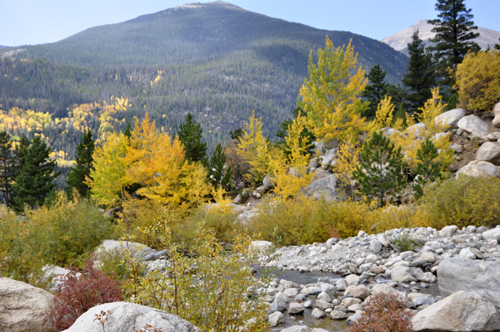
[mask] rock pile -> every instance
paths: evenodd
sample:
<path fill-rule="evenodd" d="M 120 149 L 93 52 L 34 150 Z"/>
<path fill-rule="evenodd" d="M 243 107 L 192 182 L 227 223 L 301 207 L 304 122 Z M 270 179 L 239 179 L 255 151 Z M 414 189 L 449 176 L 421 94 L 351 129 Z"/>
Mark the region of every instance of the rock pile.
<path fill-rule="evenodd" d="M 275 327 L 284 321 L 284 314 L 299 315 L 307 308 L 314 308 L 311 315 L 315 319 L 347 320 L 351 323 L 360 317 L 370 296 L 379 293 L 391 293 L 407 301 L 416 314 L 413 321 L 415 331 L 500 331 L 500 317 L 497 312 L 500 308 L 500 256 L 500 227 L 492 229 L 472 226 L 460 229 L 456 226 L 448 226 L 438 231 L 431 228 L 396 229 L 375 235 L 368 235 L 362 231 L 355 237 L 343 240 L 331 239 L 325 243 L 281 248 L 270 256 L 263 256 L 259 259 L 263 265 L 284 270 L 293 270 L 302 272 L 319 271 L 332 272 L 339 277 L 333 282 L 328 278 L 320 278 L 316 283 L 301 285 L 286 280 L 274 281 L 269 289 L 265 290 L 270 307 L 269 323 Z M 412 250 L 402 251 L 394 244 L 405 240 L 420 245 Z M 437 295 L 437 283 L 442 295 Z M 434 287 L 434 295 L 428 293 Z M 439 318 L 446 316 L 447 320 Z M 448 320 L 455 322 L 447 324 Z"/>

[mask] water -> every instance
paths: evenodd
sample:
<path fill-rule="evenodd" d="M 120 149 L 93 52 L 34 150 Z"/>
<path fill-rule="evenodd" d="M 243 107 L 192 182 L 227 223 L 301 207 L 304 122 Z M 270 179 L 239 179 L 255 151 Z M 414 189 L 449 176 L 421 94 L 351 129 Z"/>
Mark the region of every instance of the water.
<path fill-rule="evenodd" d="M 342 320 L 338 321 L 330 319 L 328 316 L 322 320 L 312 319 L 311 314 L 313 309 L 305 309 L 305 310 L 303 315 L 290 315 L 287 311 L 285 323 L 281 325 L 271 329 L 271 331 L 280 331 L 288 327 L 295 325 L 306 325 L 312 328 L 320 328 L 325 329 L 328 331 L 345 331 L 347 328 L 347 320 Z M 303 273 L 291 270 L 280 271 L 276 269 L 272 269 L 268 272 L 270 276 L 275 277 L 279 280 L 284 279 L 302 285 L 317 283 L 319 277 L 325 277 L 329 279 L 330 283 L 334 284 L 341 276 L 333 273 L 323 272 L 307 272 Z M 420 288 L 419 292 L 425 294 L 429 294 L 435 297 L 441 295 L 437 284 L 435 283 L 428 288 L 423 288 L 419 287 L 419 284 L 410 286 L 410 288 L 406 288 L 402 286 L 395 288 L 401 291 L 409 292 L 412 287 L 416 286 Z M 257 276 L 260 276 L 262 269 L 258 264 L 253 266 L 257 271 Z M 391 282 L 391 280 L 381 278 L 376 280 L 378 283 Z M 308 296 L 307 300 L 314 300 L 316 296 Z M 342 292 L 336 296 L 338 298 L 342 296 Z"/>

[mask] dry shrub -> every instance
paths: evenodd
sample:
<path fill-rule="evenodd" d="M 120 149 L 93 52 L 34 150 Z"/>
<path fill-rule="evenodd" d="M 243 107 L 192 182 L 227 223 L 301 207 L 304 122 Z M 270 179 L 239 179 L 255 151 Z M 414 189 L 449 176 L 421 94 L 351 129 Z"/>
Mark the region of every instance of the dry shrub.
<path fill-rule="evenodd" d="M 383 232 L 390 229 L 414 226 L 413 217 L 416 212 L 415 208 L 403 206 L 399 207 L 391 206 L 382 209 L 378 209 L 361 202 L 350 201 L 340 202 L 333 202 L 321 199 L 317 200 L 300 196 L 297 200 L 277 201 L 261 204 L 259 214 L 247 227 L 247 232 L 251 234 L 260 233 L 264 239 L 280 245 L 298 245 L 316 242 L 323 242 L 332 237 L 340 237 L 344 238 L 357 235 L 361 229 L 369 233 Z"/>
<path fill-rule="evenodd" d="M 57 291 L 54 298 L 54 307 L 49 311 L 45 313 L 45 324 L 46 324 L 59 331 L 69 328 L 76 320 L 81 315 L 94 306 L 105 303 L 121 301 L 122 299 L 120 283 L 93 266 L 93 261 L 91 258 L 78 276 L 78 269 L 69 266 L 70 272 L 61 278 L 62 284 Z"/>
<path fill-rule="evenodd" d="M 424 190 L 421 209 L 414 218 L 417 225 L 423 227 L 431 227 L 439 229 L 448 225 L 456 225 L 460 227 L 471 225 L 480 226 L 494 227 L 500 223 L 500 179 L 496 178 L 477 178 L 460 175 L 458 178 L 445 181 L 439 184 L 435 183 L 426 187 Z"/>
<path fill-rule="evenodd" d="M 347 329 L 350 332 L 413 332 L 411 321 L 413 314 L 404 307 L 406 303 L 393 294 L 379 293 L 370 297 L 365 310 L 360 319 L 359 319 Z"/>

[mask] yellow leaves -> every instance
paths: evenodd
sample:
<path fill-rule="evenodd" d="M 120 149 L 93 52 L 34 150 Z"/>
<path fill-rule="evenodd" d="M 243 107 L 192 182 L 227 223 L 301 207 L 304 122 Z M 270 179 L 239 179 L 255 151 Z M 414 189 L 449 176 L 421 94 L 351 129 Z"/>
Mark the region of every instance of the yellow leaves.
<path fill-rule="evenodd" d="M 267 173 L 270 158 L 272 154 L 271 148 L 262 134 L 262 123 L 261 118 L 255 118 L 255 112 L 253 111 L 248 123 L 246 125 L 246 129 L 243 130 L 243 134 L 240 138 L 237 147 L 238 154 L 252 166 L 251 174 L 246 174 L 247 180 L 256 183 L 261 182 Z"/>
<path fill-rule="evenodd" d="M 439 93 L 439 87 L 431 88 L 432 96 L 430 99 L 426 101 L 423 108 L 418 108 L 421 112 L 420 116 L 418 117 L 420 122 L 423 122 L 426 126 L 430 134 L 435 134 L 446 129 L 441 123 L 435 123 L 435 117 L 443 113 L 447 105 L 448 104 L 442 104 L 442 97 Z"/>
<path fill-rule="evenodd" d="M 128 146 L 128 138 L 121 133 L 111 133 L 102 147 L 96 147 L 93 156 L 95 169 L 90 172 L 91 178 L 86 180 L 86 184 L 92 188 L 92 197 L 96 198 L 101 204 L 108 205 L 115 205 L 122 196 L 124 189 L 128 183 L 126 176 L 126 164 L 123 158 L 126 154 Z"/>
<path fill-rule="evenodd" d="M 377 108 L 375 122 L 373 130 L 377 131 L 383 128 L 390 127 L 392 126 L 393 115 L 395 106 L 391 101 L 392 98 L 386 95 L 383 100 L 382 99 Z"/>
<path fill-rule="evenodd" d="M 456 83 L 458 90 L 459 99 L 461 107 L 471 110 L 484 111 L 490 111 L 499 100 L 500 92 L 500 52 L 497 50 L 489 50 L 491 51 L 479 52 L 477 54 L 471 53 L 467 54 L 461 64 L 458 64 L 456 74 Z"/>
<path fill-rule="evenodd" d="M 349 136 L 358 136 L 360 132 L 366 130 L 367 125 L 360 114 L 365 107 L 359 96 L 364 90 L 367 82 L 362 69 L 357 67 L 357 57 L 350 41 L 347 46 L 334 48 L 333 44 L 327 36 L 325 50 L 318 50 L 318 65 L 313 64 L 312 50 L 309 59 L 309 79 L 306 79 L 300 91 L 299 104 L 306 112 L 311 124 L 311 129 L 316 137 L 322 141 L 341 140 Z"/>
<path fill-rule="evenodd" d="M 306 154 L 307 148 L 307 141 L 301 138 L 301 134 L 306 127 L 307 123 L 307 119 L 299 113 L 288 127 L 288 134 L 286 138 L 286 145 L 290 152 L 288 161 L 283 153 L 276 153 L 269 162 L 275 184 L 274 192 L 282 199 L 292 198 L 296 197 L 300 190 L 309 184 L 313 174 L 307 174 L 307 169 L 310 155 Z"/>
<path fill-rule="evenodd" d="M 359 156 L 360 152 L 353 139 L 347 139 L 339 144 L 338 153 L 336 164 L 332 167 L 334 173 L 342 174 L 344 176 L 340 179 L 345 179 L 349 181 L 352 179 L 352 173 L 360 163 Z"/>

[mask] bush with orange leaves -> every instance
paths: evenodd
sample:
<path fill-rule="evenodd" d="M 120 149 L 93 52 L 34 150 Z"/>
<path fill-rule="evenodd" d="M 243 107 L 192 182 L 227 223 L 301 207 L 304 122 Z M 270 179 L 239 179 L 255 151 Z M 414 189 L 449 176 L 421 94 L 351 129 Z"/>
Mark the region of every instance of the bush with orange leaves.
<path fill-rule="evenodd" d="M 406 303 L 395 295 L 394 294 L 378 293 L 378 294 L 371 296 L 367 304 L 365 311 L 359 319 L 352 325 L 348 328 L 348 332 L 413 332 L 411 321 L 413 315 L 411 311 L 407 310 L 405 306 Z"/>

